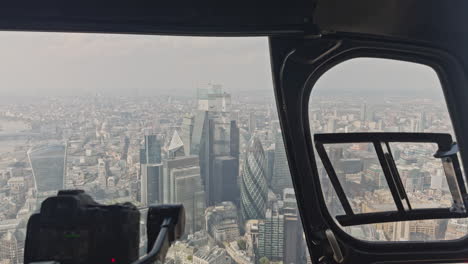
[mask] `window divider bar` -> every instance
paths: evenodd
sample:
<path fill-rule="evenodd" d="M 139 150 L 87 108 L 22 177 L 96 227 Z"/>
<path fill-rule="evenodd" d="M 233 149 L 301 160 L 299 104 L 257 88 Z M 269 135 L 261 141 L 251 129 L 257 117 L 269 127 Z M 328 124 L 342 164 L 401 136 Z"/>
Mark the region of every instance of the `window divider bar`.
<path fill-rule="evenodd" d="M 324 147 L 323 144 L 319 143 L 317 144 L 316 145 L 317 151 L 321 159 L 330 180 L 336 192 L 341 203 L 346 214 L 347 215 L 354 215 L 354 213 L 351 207 L 343 188 L 341 184 L 340 183 L 332 164 Z"/>
<path fill-rule="evenodd" d="M 400 176 L 393 156 L 389 142 L 385 142 L 389 158 L 387 160 L 387 164 L 388 162 L 392 175 L 395 180 L 398 187 L 398 190 L 400 190 L 400 194 L 406 201 L 408 208 L 408 210 L 412 210 L 412 209 L 407 193 L 403 184 Z"/>
<path fill-rule="evenodd" d="M 373 144 L 377 154 L 380 163 L 390 190 L 395 203 L 399 212 L 404 213 L 405 209 L 402 202 L 402 197 L 401 197 L 393 175 L 391 172 L 390 167 L 385 157 L 385 155 L 380 141 L 373 141 Z"/>

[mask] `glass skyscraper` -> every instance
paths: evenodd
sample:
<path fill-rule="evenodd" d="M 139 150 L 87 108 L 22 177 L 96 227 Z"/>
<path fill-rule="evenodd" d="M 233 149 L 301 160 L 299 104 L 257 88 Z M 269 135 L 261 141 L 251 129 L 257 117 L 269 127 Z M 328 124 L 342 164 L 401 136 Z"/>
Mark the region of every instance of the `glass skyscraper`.
<path fill-rule="evenodd" d="M 140 163 L 143 164 L 157 164 L 161 163 L 161 146 L 160 142 L 157 137 L 157 135 L 145 135 L 145 137 L 144 148 L 140 149 Z"/>
<path fill-rule="evenodd" d="M 163 164 L 141 164 L 141 201 L 144 206 L 158 204 L 162 203 L 163 197 L 162 189 L 163 171 Z"/>
<path fill-rule="evenodd" d="M 62 144 L 52 144 L 48 145 L 43 145 L 32 148 L 27 153 L 31 166 L 35 184 L 36 190 L 40 192 L 56 191 L 64 188 L 64 180 L 66 156 L 66 146 Z"/>
<path fill-rule="evenodd" d="M 274 162 L 272 180 L 272 190 L 277 194 L 281 194 L 285 188 L 292 188 L 292 180 L 288 164 L 285 148 L 281 132 L 277 131 L 275 137 L 275 147 Z"/>
<path fill-rule="evenodd" d="M 241 194 L 241 212 L 243 221 L 250 219 L 260 219 L 265 217 L 265 215 L 267 204 L 268 189 L 266 179 L 266 157 L 260 140 L 255 136 L 253 136 L 248 145 L 244 158 L 245 158 L 242 171 Z"/>

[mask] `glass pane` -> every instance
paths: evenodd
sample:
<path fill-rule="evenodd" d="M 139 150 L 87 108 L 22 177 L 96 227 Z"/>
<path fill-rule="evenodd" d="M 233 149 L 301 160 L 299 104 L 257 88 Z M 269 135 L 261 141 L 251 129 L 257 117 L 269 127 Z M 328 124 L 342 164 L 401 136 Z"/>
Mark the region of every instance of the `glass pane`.
<path fill-rule="evenodd" d="M 351 144 L 326 144 L 325 148 L 342 187 L 355 214 L 360 213 L 367 213 L 387 211 L 393 211 L 397 210 L 396 206 L 394 202 L 389 188 L 372 143 L 355 143 Z"/>
<path fill-rule="evenodd" d="M 386 59 L 370 58 L 356 58 L 344 62 L 334 67 L 320 77 L 312 91 L 309 108 L 309 117 L 311 133 L 390 132 L 427 132 L 450 133 L 455 138 L 439 79 L 434 70 L 426 65 Z M 422 144 L 392 143 L 391 148 L 406 191 L 413 208 L 433 208 L 450 207 L 452 198 L 447 188 L 447 184 L 441 161 L 433 157 L 437 148 L 432 144 Z M 363 240 L 393 241 L 419 241 L 455 239 L 466 235 L 468 231 L 468 222 L 464 219 L 446 219 L 363 225 L 348 227 L 342 227 L 345 231 Z M 362 190 L 366 190 L 358 196 L 349 190 L 349 186 L 345 188 L 353 209 L 357 210 L 356 201 L 359 201 L 359 208 L 375 208 L 379 211 L 386 211 L 388 198 L 393 199 L 389 195 L 388 186 L 382 184 L 382 170 L 377 158 L 366 158 L 370 151 L 366 144 L 344 144 L 343 159 L 357 159 L 346 163 L 334 162 L 341 172 L 359 170 L 362 162 L 362 178 L 355 175 L 344 177 L 346 185 L 357 186 Z M 323 191 L 329 211 L 333 216 L 343 214 L 343 210 L 333 191 L 320 159 L 316 159 L 318 164 Z"/>
<path fill-rule="evenodd" d="M 411 204 L 412 208 L 451 208 L 453 199 L 448 187 L 446 178 L 441 160 L 433 157 L 438 148 L 436 144 L 422 143 L 391 143 L 392 153 L 401 178 Z"/>
<path fill-rule="evenodd" d="M 168 253 L 167 263 L 257 263 L 263 261 L 290 263 L 306 263 L 306 247 L 276 110 L 273 90 L 267 38 L 207 38 L 128 35 L 0 32 L 0 69 L 2 73 L 0 80 L 0 243 L 5 254 L 0 256 L 1 263 L 22 263 L 26 223 L 30 215 L 37 211 L 42 201 L 63 188 L 83 189 L 99 203 L 106 204 L 130 201 L 141 209 L 140 242 L 140 256 L 146 253 L 146 221 L 147 205 L 182 202 L 186 210 L 186 228 L 184 236 Z"/>

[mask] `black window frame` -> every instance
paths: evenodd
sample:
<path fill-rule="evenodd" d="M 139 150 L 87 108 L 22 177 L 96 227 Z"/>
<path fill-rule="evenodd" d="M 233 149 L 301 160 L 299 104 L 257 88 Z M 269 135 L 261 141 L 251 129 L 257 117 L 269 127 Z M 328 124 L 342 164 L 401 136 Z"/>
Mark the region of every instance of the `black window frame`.
<path fill-rule="evenodd" d="M 307 103 L 303 105 L 305 113 L 303 123 L 307 124 L 305 128 L 310 139 L 314 139 L 308 123 L 309 119 L 309 101 L 312 97 L 313 88 L 321 76 L 339 64 L 353 59 L 364 58 L 368 58 L 385 59 L 415 63 L 424 65 L 433 69 L 439 78 L 449 113 L 454 129 L 456 136 L 456 141 L 459 142 L 465 141 L 458 131 L 457 126 L 459 118 L 454 117 L 454 113 L 450 106 L 454 106 L 452 95 L 449 88 L 453 82 L 450 77 L 455 74 L 449 74 L 446 69 L 448 68 L 446 64 L 453 64 L 450 66 L 460 69 L 455 58 L 443 51 L 431 48 L 424 48 L 410 44 L 403 43 L 379 42 L 377 41 L 373 43 L 375 47 L 368 44 L 363 46 L 355 47 L 341 51 L 324 62 L 310 75 L 304 87 L 306 93 Z M 460 146 L 460 155 L 463 160 L 468 160 L 468 153 L 463 151 Z M 310 155 L 313 156 L 313 141 L 311 140 L 308 145 Z M 378 242 L 382 244 L 391 243 L 402 244 L 406 242 L 392 241 L 390 242 Z M 443 243 L 447 241 L 427 241 L 424 243 Z M 468 166 L 464 161 L 463 168 L 468 172 Z M 311 162 L 316 169 L 317 167 L 315 159 Z M 360 40 L 352 41 L 355 44 L 360 44 Z M 331 230 L 337 232 L 337 226 Z M 468 232 L 464 238 L 468 240 Z M 319 179 L 317 173 L 315 180 Z M 327 211 L 328 217 L 332 216 Z M 461 147 L 466 144 L 460 143 Z M 350 44 L 345 42 L 342 45 Z M 362 43 L 367 43 L 367 41 L 362 41 Z M 341 227 L 338 228 L 342 231 Z"/>
<path fill-rule="evenodd" d="M 277 104 L 291 172 L 309 249 L 316 262 L 325 257 L 328 244 L 324 231 L 331 231 L 340 245 L 344 248 L 348 261 L 358 261 L 365 264 L 368 260 L 397 261 L 409 261 L 414 260 L 433 263 L 437 260 L 448 262 L 455 262 L 465 259 L 468 254 L 468 235 L 456 240 L 419 242 L 411 241 L 386 242 L 361 240 L 345 232 L 328 212 L 321 188 L 309 123 L 309 103 L 313 86 L 322 75 L 337 64 L 356 58 L 379 58 L 412 62 L 426 65 L 434 69 L 439 78 L 459 147 L 462 160 L 468 161 L 468 139 L 461 136 L 468 133 L 468 104 L 468 91 L 462 88 L 468 85 L 463 65 L 458 59 L 439 47 L 430 46 L 422 42 L 408 42 L 393 38 L 374 38 L 348 33 L 337 33 L 317 39 L 311 39 L 305 42 L 297 42 L 281 38 L 270 37 L 270 46 L 272 58 L 272 67 Z M 462 166 L 467 171 L 467 162 Z"/>
<path fill-rule="evenodd" d="M 343 226 L 347 226 L 402 221 L 444 219 L 451 218 L 464 218 L 468 217 L 468 213 L 466 208 L 468 208 L 467 193 L 457 154 L 458 152 L 458 145 L 453 141 L 451 134 L 441 133 L 409 133 L 387 132 L 361 132 L 359 133 L 324 133 L 314 134 L 314 139 L 315 147 L 344 210 L 345 214 L 336 216 L 337 221 Z M 397 210 L 368 213 L 356 213 L 352 208 L 341 184 L 324 145 L 333 144 L 345 144 L 347 143 L 369 143 L 373 145 Z M 394 160 L 390 143 L 436 143 L 439 149 L 434 153 L 434 157 L 441 159 L 445 166 L 449 166 L 453 173 L 446 174 L 448 184 L 454 203 L 452 207 L 442 208 L 412 208 L 397 167 Z"/>

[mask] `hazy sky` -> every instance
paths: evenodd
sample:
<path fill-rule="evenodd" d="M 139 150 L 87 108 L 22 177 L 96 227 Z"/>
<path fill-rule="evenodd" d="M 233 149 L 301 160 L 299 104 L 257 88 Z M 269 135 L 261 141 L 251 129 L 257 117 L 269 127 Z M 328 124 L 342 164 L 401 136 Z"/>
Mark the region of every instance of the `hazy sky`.
<path fill-rule="evenodd" d="M 0 96 L 15 95 L 70 95 L 99 92 L 123 95 L 134 94 L 136 88 L 140 95 L 155 95 L 164 91 L 195 92 L 195 87 L 211 82 L 222 83 L 227 91 L 264 90 L 272 91 L 272 85 L 269 58 L 268 43 L 266 38 L 208 38 L 157 36 L 54 33 L 0 32 Z"/>
<path fill-rule="evenodd" d="M 264 90 L 273 94 L 267 38 L 215 38 L 126 35 L 16 32 L 0 32 L 0 96 L 16 95 L 84 95 L 97 93 L 123 95 L 157 95 L 162 93 L 195 94 L 196 87 L 202 86 L 210 81 L 223 84 L 226 90 L 231 92 L 240 91 Z M 418 93 L 433 91 L 441 92 L 435 73 L 428 67 L 411 63 L 370 59 L 360 59 L 341 64 L 324 75 L 319 82 L 317 91 L 339 92 L 344 91 L 369 92 L 380 91 L 403 93 L 409 90 Z"/>
<path fill-rule="evenodd" d="M 321 76 L 317 82 L 312 95 L 344 93 L 348 94 L 357 95 L 385 96 L 406 95 L 443 98 L 443 93 L 439 79 L 435 71 L 430 67 L 425 65 L 414 63 L 394 60 L 374 58 L 355 58 L 337 65 Z"/>

